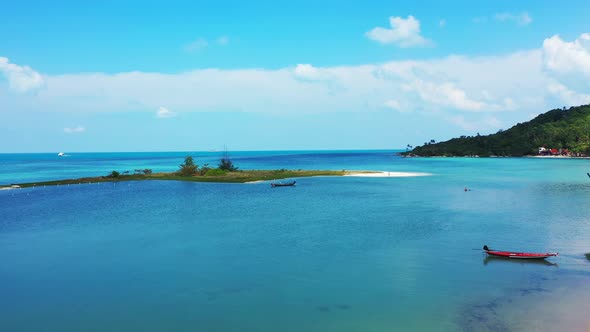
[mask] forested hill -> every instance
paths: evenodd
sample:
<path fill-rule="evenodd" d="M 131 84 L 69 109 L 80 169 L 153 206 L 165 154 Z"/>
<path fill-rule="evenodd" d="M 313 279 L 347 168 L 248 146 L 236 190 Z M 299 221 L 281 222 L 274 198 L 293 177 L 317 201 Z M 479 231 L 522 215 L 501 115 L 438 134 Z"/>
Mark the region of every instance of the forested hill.
<path fill-rule="evenodd" d="M 520 156 L 537 154 L 540 146 L 549 149 L 566 149 L 575 154 L 590 155 L 590 104 L 567 109 L 554 109 L 538 116 L 530 121 L 518 124 L 507 130 L 485 136 L 463 136 L 439 143 L 420 146 L 404 154 L 408 155 L 429 156 L 467 156 L 471 155 L 486 156 Z"/>

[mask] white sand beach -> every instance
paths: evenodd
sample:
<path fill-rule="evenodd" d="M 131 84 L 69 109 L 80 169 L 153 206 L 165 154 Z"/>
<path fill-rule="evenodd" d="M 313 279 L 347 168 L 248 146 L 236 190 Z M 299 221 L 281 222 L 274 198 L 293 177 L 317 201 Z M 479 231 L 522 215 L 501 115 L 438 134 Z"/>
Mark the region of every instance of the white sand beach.
<path fill-rule="evenodd" d="M 6 186 L 0 187 L 0 190 L 7 190 L 18 189 L 22 188 L 18 185 L 9 185 L 11 186 Z"/>
<path fill-rule="evenodd" d="M 379 171 L 357 170 L 349 170 L 342 176 L 353 177 L 414 177 L 429 176 L 433 175 L 432 173 L 418 172 L 399 172 Z M 271 182 L 276 180 L 259 180 L 255 181 L 244 182 L 247 184 L 254 184 L 264 182 Z M 314 176 L 312 177 L 323 177 L 324 175 Z"/>

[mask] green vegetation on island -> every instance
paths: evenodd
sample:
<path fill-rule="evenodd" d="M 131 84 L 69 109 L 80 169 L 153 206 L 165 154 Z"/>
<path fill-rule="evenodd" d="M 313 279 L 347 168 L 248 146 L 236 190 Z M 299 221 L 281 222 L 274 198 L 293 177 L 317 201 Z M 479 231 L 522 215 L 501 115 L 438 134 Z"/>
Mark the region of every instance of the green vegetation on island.
<path fill-rule="evenodd" d="M 501 130 L 494 134 L 489 135 L 463 136 L 443 142 L 436 143 L 432 140 L 425 144 L 403 153 L 401 155 L 412 156 L 521 156 L 543 154 L 553 155 L 584 156 L 590 155 L 590 105 L 584 105 L 575 107 L 551 110 L 527 122 L 520 123 L 507 130 Z"/>
<path fill-rule="evenodd" d="M 14 186 L 21 188 L 45 186 L 90 183 L 132 181 L 154 180 L 190 181 L 195 182 L 245 183 L 249 182 L 275 180 L 298 177 L 327 176 L 341 176 L 352 173 L 342 170 L 338 171 L 334 170 L 288 170 L 284 169 L 274 170 L 239 170 L 232 162 L 227 155 L 224 155 L 217 168 L 211 168 L 207 163 L 200 167 L 195 162 L 191 156 L 187 156 L 176 172 L 163 172 L 153 173 L 151 169 L 135 169 L 133 173 L 126 171 L 121 172 L 114 170 L 105 176 L 89 177 L 49 181 L 14 184 L 3 187 L 7 188 Z"/>
<path fill-rule="evenodd" d="M 350 173 L 345 171 L 317 170 L 250 170 L 231 172 L 216 169 L 212 169 L 203 175 L 197 174 L 186 176 L 180 175 L 175 172 L 166 172 L 147 174 L 121 174 L 112 177 L 112 173 L 106 176 L 90 177 L 50 181 L 26 183 L 16 184 L 21 188 L 42 186 L 76 184 L 87 183 L 110 182 L 153 180 L 166 180 L 181 181 L 204 182 L 237 183 L 242 183 L 258 181 L 275 180 L 297 177 L 328 176 L 342 176 Z"/>

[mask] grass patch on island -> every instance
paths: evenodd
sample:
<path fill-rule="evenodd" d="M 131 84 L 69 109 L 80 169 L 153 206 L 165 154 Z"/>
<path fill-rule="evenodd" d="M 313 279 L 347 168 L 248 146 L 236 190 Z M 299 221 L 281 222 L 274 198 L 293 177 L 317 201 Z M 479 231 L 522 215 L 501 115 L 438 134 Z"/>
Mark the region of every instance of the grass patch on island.
<path fill-rule="evenodd" d="M 184 176 L 176 172 L 167 172 L 143 174 L 121 174 L 115 171 L 107 176 L 89 177 L 80 178 L 38 182 L 24 183 L 17 183 L 22 188 L 44 186 L 90 183 L 107 182 L 138 181 L 152 180 L 173 181 L 207 182 L 230 183 L 244 183 L 248 182 L 277 180 L 289 178 L 320 176 L 343 176 L 350 172 L 343 171 L 325 170 L 288 170 L 284 169 L 276 170 L 251 170 L 229 171 L 218 169 L 210 169 L 204 174 L 196 174 Z"/>

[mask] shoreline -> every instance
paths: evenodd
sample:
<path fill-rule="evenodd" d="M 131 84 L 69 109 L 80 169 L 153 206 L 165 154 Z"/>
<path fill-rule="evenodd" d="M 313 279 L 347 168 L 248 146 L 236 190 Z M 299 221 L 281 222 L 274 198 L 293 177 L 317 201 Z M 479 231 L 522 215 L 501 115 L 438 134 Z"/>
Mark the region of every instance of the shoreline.
<path fill-rule="evenodd" d="M 548 156 L 535 155 L 531 156 L 524 156 L 524 157 L 528 158 L 532 158 L 551 159 L 590 159 L 590 157 L 572 156 Z"/>
<path fill-rule="evenodd" d="M 329 170 L 247 170 L 235 172 L 229 172 L 222 175 L 212 176 L 199 175 L 189 176 L 180 176 L 173 173 L 156 173 L 147 175 L 143 174 L 121 175 L 117 177 L 106 176 L 88 177 L 72 179 L 67 179 L 0 185 L 0 190 L 9 190 L 34 187 L 47 186 L 54 186 L 76 184 L 87 184 L 109 182 L 138 181 L 149 181 L 153 180 L 170 181 L 203 182 L 230 183 L 248 183 L 248 184 L 293 178 L 328 176 L 367 177 L 413 177 L 428 176 L 432 175 L 431 173 L 409 172 L 372 171 L 364 170 L 343 170 L 339 171 Z"/>
<path fill-rule="evenodd" d="M 401 156 L 404 158 L 492 158 L 496 159 L 503 158 L 527 158 L 550 159 L 590 159 L 590 156 L 578 157 L 580 156 L 545 156 L 537 155 L 515 156 L 499 156 L 495 155 L 487 156 L 481 156 L 477 155 L 471 156 L 472 155 L 466 156 L 453 156 L 435 155 L 429 156 L 414 155 L 410 156 Z"/>

